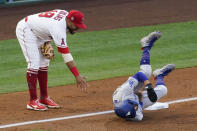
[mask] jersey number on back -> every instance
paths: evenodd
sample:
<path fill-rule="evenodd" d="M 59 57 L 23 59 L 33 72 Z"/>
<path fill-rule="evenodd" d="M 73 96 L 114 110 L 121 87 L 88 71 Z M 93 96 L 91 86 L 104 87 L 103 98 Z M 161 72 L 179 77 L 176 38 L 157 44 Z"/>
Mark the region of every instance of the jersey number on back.
<path fill-rule="evenodd" d="M 53 11 L 44 12 L 40 14 L 39 13 L 39 17 L 45 17 L 50 18 L 54 16 L 54 14 L 58 11 L 54 10 L 51 10 Z"/>
<path fill-rule="evenodd" d="M 38 15 L 39 17 L 43 17 L 50 18 L 54 16 L 57 11 L 58 10 L 51 10 L 53 11 L 44 12 Z M 65 11 L 60 11 L 53 19 L 60 21 L 66 14 L 67 16 L 67 12 Z"/>

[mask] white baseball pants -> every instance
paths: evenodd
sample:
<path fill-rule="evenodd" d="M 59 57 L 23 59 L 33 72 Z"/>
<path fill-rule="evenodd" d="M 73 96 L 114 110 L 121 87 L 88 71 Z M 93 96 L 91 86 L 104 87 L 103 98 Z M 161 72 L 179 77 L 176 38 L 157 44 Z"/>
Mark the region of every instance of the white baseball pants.
<path fill-rule="evenodd" d="M 45 67 L 49 66 L 49 64 L 50 60 L 46 59 L 41 53 L 41 51 L 40 47 L 44 42 L 44 41 L 37 37 L 35 35 L 28 26 L 28 25 L 25 21 L 25 19 L 24 19 L 20 21 L 19 21 L 16 28 L 16 35 L 20 45 L 22 49 L 22 51 L 25 57 L 26 61 L 28 65 L 28 69 L 38 70 L 41 67 Z"/>

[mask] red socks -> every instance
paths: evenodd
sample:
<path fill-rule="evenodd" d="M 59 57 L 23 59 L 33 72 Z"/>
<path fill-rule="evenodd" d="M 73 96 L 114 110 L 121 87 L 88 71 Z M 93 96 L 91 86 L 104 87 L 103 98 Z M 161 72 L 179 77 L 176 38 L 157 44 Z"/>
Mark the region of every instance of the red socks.
<path fill-rule="evenodd" d="M 37 70 L 29 69 L 27 71 L 26 77 L 29 90 L 30 97 L 30 101 L 37 99 L 37 94 L 36 90 L 37 82 L 37 77 L 38 71 Z"/>
<path fill-rule="evenodd" d="M 40 89 L 40 98 L 47 98 L 48 96 L 47 88 L 48 76 L 48 67 L 41 67 L 39 71 L 34 69 L 28 69 L 27 71 L 27 75 L 26 75 L 29 91 L 30 97 L 30 101 L 37 99 L 37 94 L 36 90 L 37 84 L 37 80 L 38 78 Z"/>
<path fill-rule="evenodd" d="M 38 72 L 38 78 L 40 89 L 40 98 L 42 99 L 43 98 L 47 98 L 48 96 L 47 86 L 48 78 L 48 67 L 41 67 L 39 71 Z"/>

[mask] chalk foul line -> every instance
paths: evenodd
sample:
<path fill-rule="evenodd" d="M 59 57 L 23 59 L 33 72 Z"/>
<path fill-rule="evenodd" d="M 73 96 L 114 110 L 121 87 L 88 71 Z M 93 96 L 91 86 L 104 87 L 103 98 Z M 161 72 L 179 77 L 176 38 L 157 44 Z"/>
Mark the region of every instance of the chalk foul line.
<path fill-rule="evenodd" d="M 40 123 L 49 122 L 63 120 L 71 119 L 80 118 L 94 116 L 108 114 L 115 112 L 113 110 L 109 110 L 109 111 L 96 112 L 92 113 L 83 114 L 68 116 L 56 118 L 47 119 L 39 120 L 29 121 L 17 123 L 10 124 L 4 125 L 0 125 L 0 129 L 2 128 L 6 128 L 20 126 L 33 124 Z M 197 100 L 197 97 L 191 97 L 193 98 L 188 98 L 176 100 L 167 102 L 163 102 L 169 104 L 180 103 L 184 102 Z"/>

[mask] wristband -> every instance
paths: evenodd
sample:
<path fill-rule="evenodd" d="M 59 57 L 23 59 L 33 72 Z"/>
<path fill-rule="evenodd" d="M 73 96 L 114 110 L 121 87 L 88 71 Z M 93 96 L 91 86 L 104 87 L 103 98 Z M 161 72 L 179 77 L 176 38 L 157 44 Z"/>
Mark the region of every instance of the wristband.
<path fill-rule="evenodd" d="M 75 65 L 74 67 L 70 68 L 69 68 L 72 73 L 75 77 L 79 76 L 79 73 L 77 68 L 76 67 Z"/>
<path fill-rule="evenodd" d="M 69 48 L 67 46 L 66 48 L 56 47 L 58 48 L 58 52 L 63 53 L 61 54 L 66 54 L 70 53 L 69 50 Z"/>

